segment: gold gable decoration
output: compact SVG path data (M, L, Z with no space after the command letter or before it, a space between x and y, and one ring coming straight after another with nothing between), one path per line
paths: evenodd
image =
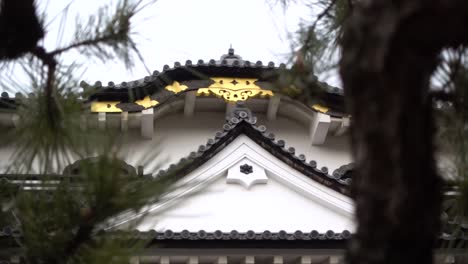
M258 80L257 79L249 78L235 78L214 77L210 78L215 82L206 88L199 88L197 92L197 96L208 96L213 94L216 96L220 97L229 102L244 101L253 97L268 97L273 96L273 92L269 90L265 90L254 83ZM108 113L117 112L122 112L122 109L118 108L119 101L103 101L99 102L91 102L91 112L104 112ZM152 100L148 95L144 98L133 103L143 106L145 109L153 107L159 104L157 100ZM188 89L188 86L179 84L179 82L175 81L170 85L168 85L164 88L177 94Z
M143 98L143 99L135 101L135 103L144 107L146 108L144 109L156 106L159 102L155 100L153 100L148 96L147 96Z
M92 102L91 105L91 112L92 112L99 113L97 112L114 113L123 112L122 109L118 108L117 105L121 102L117 101L102 101L98 102ZM156 100L152 100L149 96L147 96L142 99L136 101L133 103L143 106L145 109L150 108L155 106L160 103Z
M119 108L115 106L121 102L109 101L102 101L100 102L92 102L91 105L91 112L105 112L109 113L116 112L121 112L123 111Z
M177 94L178 93L187 89L188 87L185 85L181 85L179 82L175 81L171 84L173 85L167 85L165 88L166 90L171 91Z
M318 104L314 104L316 105L312 105L311 108L319 112L324 113L328 112L329 110L329 108Z
M258 96L262 97L273 96L273 92L269 90L265 90L255 84L258 79L244 78L232 78L215 77L211 78L215 83L206 88L200 88L197 92L197 96L206 96L212 94L220 97L229 102L244 101L252 97Z

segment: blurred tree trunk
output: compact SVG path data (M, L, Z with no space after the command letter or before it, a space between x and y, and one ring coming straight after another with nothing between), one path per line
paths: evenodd
M467 43L468 0L402 0L398 1L378 0L357 1L352 15L345 26L342 42L342 58L340 64L340 72L343 81L348 110L353 119L351 132L354 158L357 164L357 172L352 185L358 223L357 233L349 248L348 263L432 263L432 251L435 239L439 233L439 226L441 195L441 182L437 174L434 159L432 101L428 95L430 78L438 63L438 57L442 48Z
M0 0L0 60L11 60L19 57L30 51L36 46L38 41L44 37L44 30L37 14L34 0Z

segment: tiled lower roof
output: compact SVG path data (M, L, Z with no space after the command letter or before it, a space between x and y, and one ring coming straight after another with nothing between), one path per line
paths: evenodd
M319 232L315 230L307 232L299 231L299 230L292 233L284 231L274 232L270 231L256 232L251 230L246 232L240 232L236 230L225 232L218 230L213 232L209 232L204 230L200 230L196 232L191 232L187 230L184 230L180 232L175 232L171 230L166 230L162 232L152 230L144 232L138 231L133 231L135 235L145 238L153 238L159 240L338 240L349 239L351 236L351 232L347 230L341 232L337 232L330 230L324 233Z

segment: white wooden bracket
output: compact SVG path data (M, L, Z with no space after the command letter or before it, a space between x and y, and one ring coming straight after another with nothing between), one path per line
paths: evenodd
M273 259L273 264L283 264L283 256L274 256Z
M267 120L271 121L276 119L278 110L279 108L281 96L279 95L273 95L275 96L271 96L268 103L267 114Z
M219 256L217 259L215 264L227 264L228 260L227 262L227 256Z
M339 256L330 256L328 260L328 263L331 264L338 264L342 263L343 257Z
M311 256L302 256L301 255L299 264L312 264L312 260Z
M99 129L104 130L106 127L106 113L104 112L99 112L98 115L98 127Z
M186 117L190 117L194 115L195 106L196 100L196 91L188 91L190 92L186 92L185 97L184 112L184 116Z
M189 258L188 256L187 264L197 264L199 263L199 259L198 256L190 256Z
M11 119L12 122L15 127L18 127L19 123L19 115L17 114L12 114Z
M160 264L170 264L170 260L169 256L161 256L160 260Z
M154 110L153 108L149 108L142 111L141 118L141 134L143 138L148 139L152 139L154 132Z
M310 133L312 144L313 145L320 145L324 143L330 127L331 121L331 120L330 116L322 113L316 113L315 117L312 122L311 125L310 129Z
M255 264L255 257L253 256L246 256L243 261L243 264Z
M121 131L124 132L128 131L128 112L122 112L121 115L121 121L120 123L121 127Z
M335 132L335 135L340 136L342 135L349 129L350 125L350 118L348 117L343 117L340 125Z

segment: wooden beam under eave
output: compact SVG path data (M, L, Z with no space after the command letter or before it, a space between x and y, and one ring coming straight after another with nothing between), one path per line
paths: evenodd
M123 132L127 132L128 130L128 112L121 112L121 123L120 121L121 131Z
M279 108L281 96L276 94L272 96L271 96L268 103L267 114L267 120L271 121L276 119L278 110Z
M148 108L150 109L146 109L141 112L141 136L146 139L152 139L154 132L154 109L152 108Z
M330 127L331 121L331 120L330 116L319 112L317 112L314 117L311 124L310 129L310 134L312 145L320 145L324 143Z
M188 91L190 92L186 92L185 97L184 112L184 116L187 117L191 117L195 114L194 113L196 102L196 95L197 91Z

